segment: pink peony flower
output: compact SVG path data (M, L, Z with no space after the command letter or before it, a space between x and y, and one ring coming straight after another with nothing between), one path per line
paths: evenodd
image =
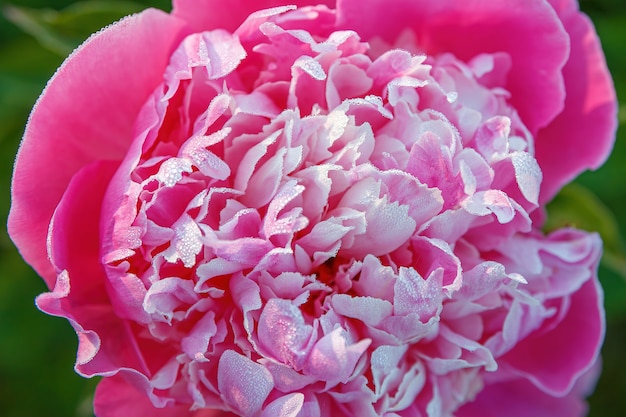
M318 5L279 6L273 1L175 0L172 15L152 9L124 19L90 38L61 67L35 106L16 162L9 230L26 260L42 275L52 290L36 299L43 312L68 318L79 336L76 371L85 376L103 376L95 396L97 417L135 416L330 416L475 417L496 416L569 417L585 415L584 397L593 386L604 329L602 294L595 274L602 247L598 236L568 228L545 236L541 231L542 205L583 169L599 167L611 149L615 124L615 97L596 34L573 0L410 1L346 0Z

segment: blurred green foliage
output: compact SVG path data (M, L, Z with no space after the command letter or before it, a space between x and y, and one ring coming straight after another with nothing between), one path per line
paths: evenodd
M92 417L91 403L96 381L83 379L73 372L77 338L66 320L46 316L35 308L34 297L47 289L44 284L21 259L3 227L0 233L0 261L3 271L0 281L0 417ZM14 159L29 112L45 84L68 53L90 34L125 15L152 6L168 11L171 7L168 0L92 1L80 3L70 0L57 0L53 11L45 0L15 0L10 4L0 2L0 164L0 217L5 225L10 203L10 178ZM626 261L623 238L626 234L626 218L623 214L626 195L626 105L620 107L620 130L613 154L601 169L581 175L574 185L566 187L550 206L547 229L570 225L600 232L605 242L606 254L600 269L600 277L606 293L605 302L607 309L607 336L603 350L604 370L595 393L590 397L591 417L622 417L626 408L626 276ZM620 102L626 103L626 0L580 0L581 8L590 15L602 40L609 66L613 75Z
M76 46L93 33L93 28L101 28L123 16L139 12L143 9L143 5L124 1L112 1L85 1L72 4L61 11L45 8L31 8L12 5L6 5L3 11L5 17L25 32L35 37L41 45L62 56L68 56Z

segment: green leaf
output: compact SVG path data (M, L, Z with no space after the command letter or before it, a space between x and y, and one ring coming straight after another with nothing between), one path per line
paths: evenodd
M604 241L604 252L602 262L604 266L616 273L626 280L626 246L619 232L619 227L616 219L610 210L587 188L577 183L573 183L566 186L562 190L548 206L548 218L544 228L547 232L564 227L574 227L585 230L598 232Z
M60 11L52 9L36 9L7 4L3 9L3 14L7 19L38 40L41 45L62 56L66 56L70 53L91 34L127 15L141 11L144 7L133 2L111 0L113 1L83 1L72 5Z

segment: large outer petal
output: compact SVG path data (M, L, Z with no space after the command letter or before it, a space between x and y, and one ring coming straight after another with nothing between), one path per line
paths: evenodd
M206 410L190 411L188 406L178 406L162 408L155 408L145 394L139 391L125 381L121 376L118 375L113 377L105 378L98 384L96 391L94 403L94 408L95 414L99 417L131 417L135 416L158 417L230 417L235 415L219 410Z
M12 187L12 206L9 218L9 233L24 257L52 288L56 275L46 255L46 233L52 214L71 178L80 168L96 160L118 160L123 157L132 137L133 124L139 109L161 78L171 52L182 37L183 22L161 11L151 9L126 18L91 37L68 58L50 81L38 101L31 115L16 161Z
M534 132L548 124L563 108L564 92L561 70L567 59L569 39L555 11L546 0L437 0L371 0L365 8L360 0L338 0L338 25L342 28L355 29L364 40L381 37L392 43L407 27L414 31L417 38L418 47L428 54L449 52L466 61L479 54L501 51L508 53L512 59L512 67L505 87L512 93L511 103L518 111L527 127Z
M574 393L560 398L551 396L543 392L527 381L521 379L499 383L490 384L479 393L475 401L463 406L454 414L458 417L541 417L584 417L587 408L579 396Z
M219 0L173 0L173 15L182 18L192 27L194 31L201 31L222 28L231 31L233 31L241 25L250 14L259 10L285 5L295 5L299 7L310 5L324 4L332 8L335 4L335 0L318 0L314 1L310 0L257 0L253 1L247 0L231 0L227 1Z
M36 301L39 308L49 314L67 318L77 333L79 343L75 368L79 371L84 365L92 361L101 348L101 324L115 317L109 303L104 284L104 271L97 267L99 260L99 246L97 228L100 209L97 198L91 198L93 194L101 193L106 188L107 178L115 169L115 163L96 162L82 169L72 179L64 196L55 212L50 229L49 251L54 267L60 271L52 292L40 295ZM81 297L90 301L85 303ZM98 332L93 329L98 327Z
M165 350L161 345L153 351L141 351L129 325L116 315L110 303L105 286L105 274L100 262L98 227L102 208L98 196L103 194L117 163L96 161L81 169L71 180L54 214L48 239L51 262L59 273L53 292L41 294L37 299L37 306L49 314L67 318L76 330L79 342L76 364L76 371L85 376L99 375L116 373L120 368L141 370L150 375L147 365L156 356L159 363L164 362L157 357Z
M585 169L596 169L606 160L613 146L617 124L617 102L613 85L598 38L589 19L578 11L577 3L573 0L550 0L563 22L571 38L571 51L569 59L563 70L566 90L565 110L546 128L539 132L536 144L536 155L544 175L540 200L545 202L551 199L564 184L568 182Z
M543 334L532 335L518 344L513 350L500 359L501 364L515 373L528 379L544 392L556 396L562 396L570 391L578 379L587 372L596 363L605 333L605 325L602 290L597 280L593 279L586 282L577 292L572 295L569 310L563 320L553 329Z
M49 314L67 318L77 332L79 342L75 370L83 376L101 375L108 377L119 373L131 378L150 395L156 389L167 388L177 368L162 365L174 354L170 347L149 339L137 337L131 323L120 318L109 301L105 285L105 274L100 262L99 222L102 206L99 198L107 187L108 181L118 164L113 161L96 161L79 170L72 178L53 216L50 228L48 243L51 262L59 273L53 292L41 294L37 299L38 307ZM112 400L111 411L118 403ZM145 401L151 402L144 393Z

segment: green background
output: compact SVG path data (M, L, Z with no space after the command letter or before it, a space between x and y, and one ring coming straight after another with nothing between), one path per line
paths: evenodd
M0 407L1 417L92 417L91 403L96 381L81 378L73 372L77 338L66 320L47 316L36 309L33 299L46 289L42 281L21 259L3 228L0 232ZM50 6L43 0L13 0L13 6L34 8L35 12L19 14L6 3L0 2L0 219L5 225L10 203L10 178L15 154L30 110L45 84L68 52L92 32L124 15L150 5L169 10L170 4L165 0L125 2L89 2L88 6L74 6L60 14L42 13L40 9ZM591 417L623 417L626 412L626 260L622 236L626 236L626 216L622 215L626 196L626 106L620 106L620 129L614 151L607 164L597 171L583 174L573 187L567 188L550 207L550 228L565 224L601 231L605 240L606 255L599 273L606 295L608 329L603 352L604 370L595 393L590 397ZM593 20L600 36L621 102L626 102L626 0L581 0L581 7ZM60 0L53 5L58 11L75 2L70 0Z

